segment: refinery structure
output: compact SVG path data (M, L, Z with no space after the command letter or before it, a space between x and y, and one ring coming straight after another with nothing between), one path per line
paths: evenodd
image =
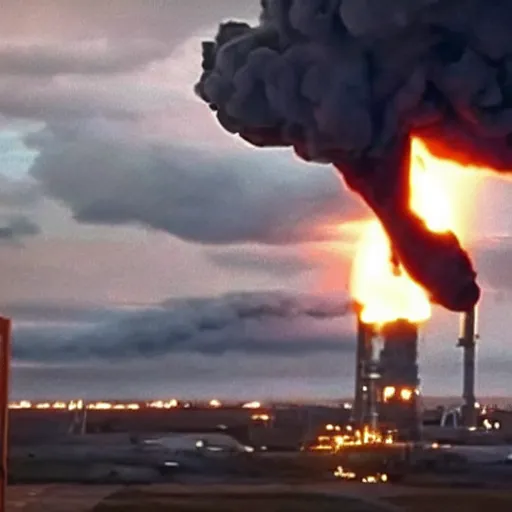
M422 471L422 463L432 456L431 451L445 445L479 444L485 434L485 443L512 442L512 415L505 411L486 411L477 407L475 388L476 341L478 336L476 307L461 314L458 346L462 348L462 406L440 413L432 425L422 404L419 347L420 334L432 316L433 303L427 292L409 276L394 253L386 232L377 220L361 221L361 236L351 271L350 293L356 318L355 384L353 402L333 407L267 403L255 401L229 405L218 399L203 403L194 403L174 398L147 402L89 402L82 400L34 403L25 401L10 404L10 417L13 426L10 437L12 451L23 461L26 445L44 437L43 447L34 445L29 453L60 450L67 454L68 446L61 447L54 424L59 417L62 439L92 449L99 438L116 444L120 433L128 454L145 444L162 444L162 433L187 444L186 451L225 451L223 447L215 444L219 432L238 441L244 453L272 452L319 453L336 457L325 462L329 470L336 460L335 476L344 479L359 479L367 483L392 481L413 470ZM442 234L454 233L462 240L469 217L468 209L447 199L457 195L445 189L446 185L436 174L446 172L446 163L432 156L421 141L413 139L410 171L411 207L432 231ZM506 453L490 454L494 461L503 462L512 458L509 447L505 446ZM379 458L377 467L366 467L367 452ZM43 435L41 418L46 418L49 432ZM364 453L356 465L350 455L360 453ZM102 448L96 456L101 460L104 456ZM34 436L34 424L40 430ZM460 186L455 179L451 186ZM460 197L466 201L470 194Z
M352 420L356 425L367 426L374 430L384 429L395 431L399 438L410 441L420 440L422 436L422 416L418 354L419 326L412 322L402 319L380 325L365 323L358 307L357 318L357 341L355 383L355 391ZM461 413L462 425L470 430L477 427L477 404L475 396L475 352L477 335L475 329L475 309L461 315L461 327L458 343L463 349L462 378L462 401Z

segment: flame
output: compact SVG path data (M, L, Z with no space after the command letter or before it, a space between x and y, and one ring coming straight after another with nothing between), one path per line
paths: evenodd
M354 298L362 307L361 320L366 323L382 324L402 319L419 324L429 319L431 315L431 306L427 294L418 284L414 282L403 268L394 269L391 260L391 249L388 237L379 221L374 220L366 223L357 250L351 274L351 291ZM463 167L455 162L434 157L429 151L424 142L414 137L411 142L411 156L410 179L411 191L410 208L424 220L428 228L434 232L453 231L463 242L465 239L464 221L467 222L467 215L472 193L465 178L466 172ZM462 188L466 194L461 194Z
M350 425L345 426L345 432L336 432L333 436L333 425L327 425L325 429L331 433L317 436L316 443L309 448L311 451L338 452L346 448L357 446L370 445L394 444L395 440L393 432L382 432L374 430L367 426L362 429L358 429L354 430ZM338 427L334 430L338 431Z

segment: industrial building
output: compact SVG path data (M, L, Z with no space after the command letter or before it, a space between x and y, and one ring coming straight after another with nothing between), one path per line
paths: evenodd
M418 342L419 328L417 324L404 320L398 320L377 326L363 322L357 310L357 336L355 392L352 420L356 425L396 430L398 437L407 440L417 440L421 438L422 422L419 369L418 364ZM475 429L478 425L478 413L475 396L475 368L477 331L476 324L476 310L461 314L461 328L457 345L463 349L461 425L467 429Z
M380 334L383 342L383 347L380 352L379 363L380 370L379 393L380 400L378 410L380 423L398 431L400 435L408 439L418 439L420 434L419 386L418 353L418 326L406 321L398 321L383 326Z

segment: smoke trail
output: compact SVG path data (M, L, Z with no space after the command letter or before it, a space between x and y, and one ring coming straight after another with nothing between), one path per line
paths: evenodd
M174 300L163 303L161 307L142 311L80 331L68 329L60 332L51 331L45 334L32 330L15 333L13 355L17 360L58 361L79 361L85 358L120 359L146 357L155 357L171 353L196 352L204 354L219 355L228 351L254 353L281 353L318 351L324 348L321 342L280 344L271 339L252 341L242 334L244 330L251 330L248 321L282 320L287 321L302 318L310 318L318 321L337 318L350 314L352 307L345 297L323 297L303 295L294 296L279 292L228 294L222 297L204 299Z
M260 24L254 28L238 21L221 24L215 40L203 43L203 72L195 91L211 108L224 128L257 146L292 146L297 154L304 159L333 163L342 174L348 186L361 195L381 220L389 234L398 257L411 275L431 293L433 299L449 309L462 310L470 308L480 298L473 267L455 237L434 235L408 210L408 142L411 134L422 136L433 152L502 171L512 168L512 44L512 4L505 0L288 0L263 0Z

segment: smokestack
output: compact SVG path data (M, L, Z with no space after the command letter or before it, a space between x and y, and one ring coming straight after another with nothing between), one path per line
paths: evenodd
M355 303L354 308L357 320L357 338L354 404L352 410L352 421L360 427L367 425L376 430L378 426L378 407L379 399L378 395L379 391L378 380L380 379L379 366L378 348L375 342L375 335L374 326L363 322L361 315L363 307L359 304Z
M371 328L361 320L361 306L356 305L357 331L356 365L355 374L355 384L354 403L352 411L352 421L361 426L364 421L366 396L368 388L368 383L365 377L366 371L365 367L370 355L371 345Z
M369 336L369 356L366 361L365 368L365 377L368 393L367 408L365 412L364 423L365 425L369 425L374 432L378 429L379 421L379 413L378 409L379 403L379 381L381 377L380 371L379 348L374 336Z
M421 425L419 409L419 396L418 392L420 384L418 362L418 326L406 320L399 320L386 324L382 329L382 336L385 343L380 355L381 374L382 372L381 387L383 394L386 389L391 393L388 399L384 399L381 405L381 413L384 420L392 423L399 432L409 440L418 440L421 436Z
M462 411L463 421L463 425L468 428L472 428L476 427L477 421L477 417L475 391L475 373L476 340L477 336L475 327L476 321L477 310L474 308L467 312L460 315L460 330L458 346L463 349L463 406Z

